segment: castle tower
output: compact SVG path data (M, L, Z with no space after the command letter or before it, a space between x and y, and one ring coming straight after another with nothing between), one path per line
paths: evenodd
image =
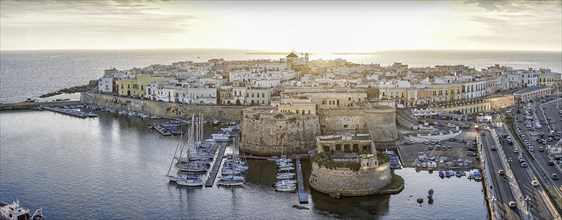
M306 63L310 62L309 61L309 56L308 52L306 53L304 54L306 55L304 55Z

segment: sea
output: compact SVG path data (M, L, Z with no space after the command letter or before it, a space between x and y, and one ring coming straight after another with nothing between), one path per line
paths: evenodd
M273 186L276 170L274 162L262 160L250 160L246 184L241 188L208 187L200 188L179 187L169 183L166 174L180 137L164 137L146 127L149 121L99 112L97 118L80 119L51 111L0 111L0 201L9 202L19 199L22 206L34 210L41 208L48 219L312 219L354 218L369 219L488 219L482 183L456 177L443 179L436 174L409 168L393 171L405 179L405 189L398 194L334 199L309 188L305 180L305 186L310 202L301 206L309 209L295 209L298 199L296 193L276 193ZM284 54L250 53L240 50L196 49L190 50L122 50L58 51L0 51L0 103L17 102L69 87L83 84L103 76L103 70L114 67L121 69L190 60L201 61L216 58L231 60L284 58ZM561 54L556 52L422 51L390 51L365 54L311 54L312 59L329 59L337 57L360 63L379 63L386 66L398 61L413 66L425 66L462 64L480 69L496 64L511 66L515 68L549 68L556 72L561 70ZM435 190L433 203L417 203L415 199L425 197L429 189ZM310 161L304 161L303 167L306 181L310 173ZM217 127L206 127L205 136L217 131Z

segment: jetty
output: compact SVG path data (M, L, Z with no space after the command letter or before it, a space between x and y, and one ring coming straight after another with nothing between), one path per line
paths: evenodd
M226 150L226 145L220 145L220 148L217 156L212 166L211 170L205 183L205 187L211 187L213 186L220 167Z
M308 194L305 192L304 187L304 183L302 169L300 158L301 157L297 157L296 159L297 177L297 192L300 204L307 204L308 202Z
M64 114L81 118L87 118L88 116L86 113L82 112L76 110L68 109L53 107L43 107L43 109L59 113Z

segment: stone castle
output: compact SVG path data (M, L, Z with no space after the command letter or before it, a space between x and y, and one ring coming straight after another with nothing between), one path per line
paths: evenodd
M392 182L392 177L389 160L384 154L378 155L374 143L371 139L370 134L357 134L355 135L335 135L321 136L317 137L317 145L315 154L311 157L312 167L311 175L309 181L312 188L320 192L336 196L363 196L375 194Z
M279 112L275 107L254 107L243 110L241 125L242 134L241 141L241 146L244 151L248 153L260 155L304 154L315 148L316 142L316 137L322 135L344 135L362 133L368 133L371 139L380 147L394 146L398 136L396 125L396 107L376 105L368 103L358 103L352 107L338 108L322 108L318 109L317 114L299 114L292 112Z

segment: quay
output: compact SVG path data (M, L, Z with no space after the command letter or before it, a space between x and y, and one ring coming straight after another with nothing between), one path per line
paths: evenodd
M297 178L297 188L298 192L297 192L300 204L307 204L308 202L308 196L304 189L304 184L301 162L299 157L296 158Z
M87 118L88 116L84 113L79 111L73 110L65 109L54 107L43 107L43 109L59 113L64 114L81 118Z
M217 156L214 162L212 167L205 184L205 187L211 187L213 186L217 175L219 171L220 166L222 162L224 154L226 150L226 145L220 145L220 148Z
M74 105L76 105L83 104L79 101L57 101L55 102L26 102L14 103L0 104L0 111L15 110L38 109L44 107L53 106Z

